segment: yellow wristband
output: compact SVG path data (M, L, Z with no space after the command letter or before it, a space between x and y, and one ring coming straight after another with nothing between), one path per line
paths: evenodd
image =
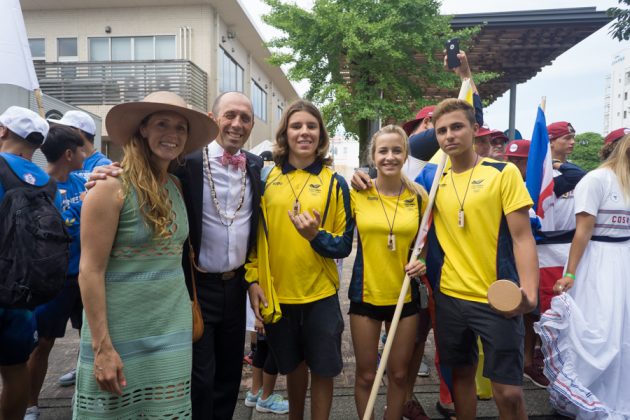
M568 277L575 281L576 278L574 274L567 272L564 275L564 277Z

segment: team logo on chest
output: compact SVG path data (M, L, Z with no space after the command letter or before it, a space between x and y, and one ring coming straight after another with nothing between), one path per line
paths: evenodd
M316 194L320 194L321 192L321 184L311 183L312 184L308 184L308 186L310 193L314 195Z
M485 179L475 179L470 182L471 190L474 192L478 192L484 189L484 183Z
M415 199L413 198L408 198L410 199L405 199L403 202L404 207L409 208L415 207Z

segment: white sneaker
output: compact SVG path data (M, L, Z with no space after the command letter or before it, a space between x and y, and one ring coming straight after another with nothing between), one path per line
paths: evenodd
M59 385L64 386L71 386L75 384L76 380L76 368L73 369L67 373L61 376L58 380Z
M424 357L423 356L417 375L421 377L428 377L430 374L429 367Z
M37 420L40 416L40 412L38 406L32 406L28 408L27 409L24 418L24 420Z

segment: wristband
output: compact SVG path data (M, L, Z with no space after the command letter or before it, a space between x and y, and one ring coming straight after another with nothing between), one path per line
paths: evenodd
M564 277L568 277L572 279L574 282L576 278L574 274L567 272L564 275Z

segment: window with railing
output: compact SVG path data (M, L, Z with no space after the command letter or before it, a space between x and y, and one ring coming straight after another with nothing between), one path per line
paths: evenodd
M251 98L254 110L255 116L264 121L268 120L267 119L267 93L252 79L252 89Z
M234 91L243 92L243 83L244 73L243 69L223 48L219 48L219 63L221 72L220 75L220 84L219 88L221 92L227 92Z
M57 38L57 54L59 62L73 62L78 61L78 57L77 38ZM73 66L68 66L63 68L61 74L61 78L74 78L76 75L76 68Z
M94 37L88 38L88 53L90 61L124 61L147 60L176 59L176 47L175 36L165 35L163 36L112 37Z
M31 38L28 39L31 55L33 60L45 60L45 38Z
M78 61L78 57L77 38L57 38L57 44L58 60L59 62Z

